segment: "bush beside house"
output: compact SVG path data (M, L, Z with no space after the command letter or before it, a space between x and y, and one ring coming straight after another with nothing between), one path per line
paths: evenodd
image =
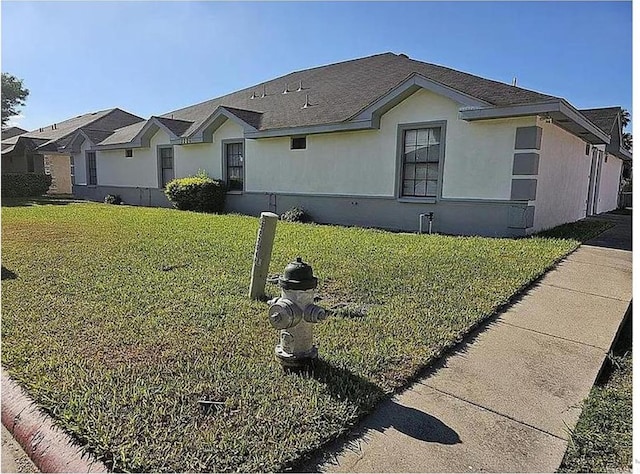
M214 213L223 213L226 194L226 186L224 182L213 179L203 174L199 174L195 176L175 179L169 182L166 186L165 194L177 209Z
M6 173L1 175L1 197L29 197L40 196L46 193L52 182L52 177L46 174Z

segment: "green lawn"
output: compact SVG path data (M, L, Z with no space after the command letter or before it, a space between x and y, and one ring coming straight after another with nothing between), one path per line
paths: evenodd
M312 374L285 374L272 354L279 335L267 322L267 303L250 301L247 296L258 219L233 215L216 216L171 210L97 204L32 202L24 206L14 202L2 208L2 365L63 427L113 469L139 471L279 471L348 429L362 416L514 295L579 244L578 240L545 238L503 239L415 235L329 226L279 223L270 272L280 274L287 262L300 255L314 267L324 307L348 306L316 327L321 360ZM579 238L603 229L604 223L579 223ZM222 402L205 412L198 400ZM267 286L271 296L278 293L277 287Z

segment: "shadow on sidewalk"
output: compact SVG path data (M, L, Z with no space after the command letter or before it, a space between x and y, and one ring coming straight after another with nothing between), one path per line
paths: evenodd
M600 215L589 217L590 220L598 220L610 222L615 226L608 229L592 239L584 243L584 245L621 250L632 251L632 215L623 215L612 213L607 213Z
M378 405L374 412L364 419L357 428L326 445L319 451L311 453L309 458L301 460L286 470L296 472L318 472L322 465L330 463L345 451L355 449L363 441L367 441L367 433L375 430L382 433L391 427L412 438L425 442L450 445L461 443L458 433L437 418L422 411L402 405L391 398ZM365 379L346 370L332 365L321 359L309 370L301 372L301 376L311 377L326 385L332 397L340 400L349 399L357 404L361 409L370 410L386 395L377 386Z

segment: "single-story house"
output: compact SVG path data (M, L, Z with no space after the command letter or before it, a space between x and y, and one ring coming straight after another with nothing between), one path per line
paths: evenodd
M10 128L2 132L1 163L1 173L44 173L52 175L52 183L49 190L49 194L72 194L72 187L73 171L71 158L66 147L70 138L77 133L96 135L101 139L113 134L115 130L131 124L144 121L144 119L117 108L84 114L61 122L36 129L29 132L15 127Z
M227 210L256 216L262 211L283 212L294 206L304 207L317 222L417 231L421 214L433 213L434 232L499 236L520 236L616 208L622 160L631 160L631 154L621 147L620 107L579 110L564 99L412 59L403 54L386 53L292 73L240 91L122 127L105 138L77 131L66 146L75 163L74 195L100 201L107 194L118 194L129 204L160 206L170 205L162 191L169 180L203 171L228 183Z

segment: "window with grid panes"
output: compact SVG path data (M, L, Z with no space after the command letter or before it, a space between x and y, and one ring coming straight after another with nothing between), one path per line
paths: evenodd
M173 147L164 147L159 149L160 156L161 176L161 187L165 188L167 183L174 179Z
M97 173L96 156L96 152L87 152L87 185L97 185Z
M243 169L243 143L228 143L226 146L226 173L228 190L232 191L243 190L243 180L244 176Z
M437 193L439 172L441 157L441 143L442 127L438 127L410 129L404 130L403 135L402 158L402 172L401 197L436 197Z

